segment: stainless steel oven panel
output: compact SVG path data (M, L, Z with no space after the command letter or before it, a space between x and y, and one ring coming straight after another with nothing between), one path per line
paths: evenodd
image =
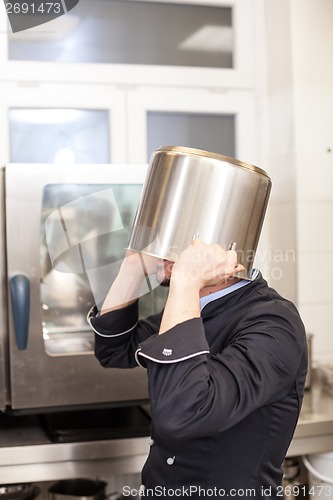
M13 409L24 409L133 401L147 398L147 384L145 370L139 367L131 370L110 369L106 370L101 368L93 355L75 355L51 356L46 353L43 339L41 309L40 274L40 227L42 196L44 187L51 184L142 184L146 173L147 165L71 165L64 166L44 164L9 164L6 168L6 209L8 281L19 274L30 291L28 334L27 346L19 349L15 338L13 316L13 305L10 299L9 328L10 369L11 389L11 405Z
M8 381L7 374L8 376L7 353L7 342L8 338L7 323L7 296L6 289L7 291L6 278L5 247L5 196L4 173L4 168L0 168L0 173L0 276L1 280L0 297L0 305L1 309L0 320L0 411L4 410L8 402Z

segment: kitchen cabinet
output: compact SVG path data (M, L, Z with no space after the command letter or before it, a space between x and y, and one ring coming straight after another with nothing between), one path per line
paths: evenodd
M63 83L53 84L38 82L28 85L0 83L0 123L4 132L0 140L7 162L16 163L135 163L147 163L153 150L166 145L192 147L238 158L249 163L257 164L256 119L256 101L252 91L227 89L166 87L140 86L132 87L91 84L72 85Z
M10 161L16 163L60 163L64 164L77 163L126 163L125 153L126 149L125 139L126 131L124 110L125 106L125 92L110 86L92 85L51 84L35 82L27 86L18 82L14 84L0 83L1 97L0 95L1 127L4 132L1 141L6 163ZM65 149L67 156L63 155Z
M256 152L256 104L254 95L251 91L226 89L214 90L212 88L200 89L168 88L141 87L127 92L128 153L128 161L138 163L147 161L153 151L158 147L171 145L189 147L211 151L228 156L232 156L249 163L257 163Z
M255 79L255 64L256 16L254 0L109 0L82 0L71 12L48 23L47 28L34 29L4 36L0 48L0 61L2 68L0 80L9 81L79 82L136 85L144 84L195 87L205 87L209 81L209 87L240 88L253 88ZM0 9L0 30L8 34L6 13Z
M29 30L6 36L0 50L0 116L2 163L15 162L49 162L54 160L41 155L52 154L44 136L52 137L52 145L68 156L60 156L60 160L82 163L146 163L153 147L168 145L188 146L218 152L251 163L257 163L255 75L255 9L253 0L189 0L177 1L83 0L67 15L48 23L49 31L33 32ZM94 114L100 118L98 130L90 127L91 138L85 129L87 140L83 138L83 132L65 122L74 113L84 115L80 119L81 124ZM156 117L162 113L168 115L169 122L156 134ZM30 128L19 148L17 143L22 137L24 115L28 114ZM8 32L5 12L0 11L0 27ZM196 121L199 132L189 137L191 127ZM183 119L180 128L176 129L174 123L180 113ZM45 110L48 122L36 123ZM173 128L174 137L167 134Z

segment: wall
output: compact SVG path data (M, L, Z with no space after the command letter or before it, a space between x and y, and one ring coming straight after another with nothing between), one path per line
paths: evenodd
M298 252L297 268L298 280L298 302L301 313L309 331L315 333L314 344L315 356L322 359L332 360L333 350L333 269L330 263L333 253L333 120L333 64L332 59L333 37L332 25L333 13L333 2L329 0L292 0L292 21L295 94L295 149L297 188L296 192L297 202L297 230Z
M281 265L282 277L270 280L276 288L296 302L308 332L314 333L313 346L314 359L331 361L333 354L333 289L331 285L333 278L333 269L330 265L333 249L332 221L333 217L333 67L331 55L333 44L333 32L330 25L333 15L333 1L326 0L267 0L265 7L268 75L266 102L269 117L270 137L267 159L274 184L270 216L271 240L272 250L280 251L285 258Z

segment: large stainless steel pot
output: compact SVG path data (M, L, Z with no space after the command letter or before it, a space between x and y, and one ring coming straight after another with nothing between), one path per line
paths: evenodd
M255 166L227 157L209 152L190 148L169 146L160 148L152 155L141 198L129 242L129 248L173 261L178 257L182 250L190 244L195 234L208 243L218 243L226 249L236 246L239 262L245 266L245 272L240 274L247 278L251 271L268 201L271 185L271 180L265 171Z

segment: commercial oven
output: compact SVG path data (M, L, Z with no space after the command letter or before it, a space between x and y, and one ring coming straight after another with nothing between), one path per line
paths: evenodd
M139 200L147 165L101 165L9 164L1 170L1 234L2 256L1 267L2 281L1 300L3 309L0 337L0 409L4 410L8 407L16 411L43 411L57 408L100 407L107 405L132 405L148 400L146 371L140 367L128 370L102 368L93 355L94 336L86 320L87 313L93 304L101 305L124 257L130 231ZM163 290L153 285L141 300L142 314L150 314L163 306Z

